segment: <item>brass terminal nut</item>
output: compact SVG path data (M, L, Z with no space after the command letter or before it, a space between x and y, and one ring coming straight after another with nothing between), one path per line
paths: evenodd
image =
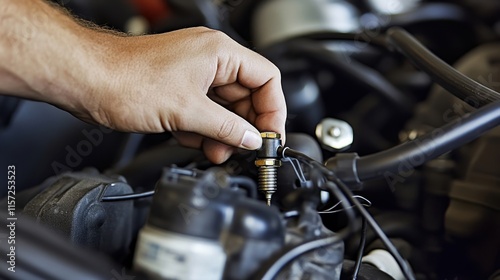
M274 159L270 158L268 159L259 159L255 160L255 165L258 167L265 166L280 167L281 165L281 161L278 159Z
M281 139L281 135L279 133L273 132L261 132L260 134L262 138L273 139Z

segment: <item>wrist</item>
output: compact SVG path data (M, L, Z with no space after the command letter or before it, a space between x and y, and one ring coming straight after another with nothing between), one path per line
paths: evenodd
M110 91L113 83L112 70L115 66L112 61L114 55L113 47L118 38L115 35L102 32L76 24L76 26L72 27L69 36L71 39L67 46L70 50L65 58L65 64L61 66L61 76L52 75L48 80L47 84L54 87L49 90L53 96L63 103L62 106L71 111L77 111L86 114L91 115L93 111L97 110L101 102L102 96Z

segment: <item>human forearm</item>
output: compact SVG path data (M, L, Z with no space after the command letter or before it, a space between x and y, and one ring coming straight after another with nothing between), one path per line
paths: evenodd
M45 101L69 109L83 109L80 95L97 89L105 74L102 66L106 58L104 44L100 43L113 37L84 27L63 12L40 0L0 0L0 92L36 100Z

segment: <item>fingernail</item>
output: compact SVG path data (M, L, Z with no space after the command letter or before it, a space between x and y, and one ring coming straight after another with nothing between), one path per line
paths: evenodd
M262 144L262 139L260 135L255 133L255 132L247 130L244 135L242 143L242 147L251 150L256 150L260 148Z
M231 149L229 150L227 150L224 154L223 158L223 162L226 162L232 155L233 154L233 150Z

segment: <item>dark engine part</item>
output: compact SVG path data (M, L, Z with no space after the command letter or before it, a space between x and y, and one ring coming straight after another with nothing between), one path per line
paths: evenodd
M277 209L268 207L263 203L247 198L243 192L230 189L230 179L222 169L209 170L205 172L174 168L167 168L157 186L147 224L140 232L134 263L137 270L145 271L154 279L186 277L193 279L199 278L218 279L246 279L257 269L261 263L282 247L284 243L284 228ZM199 266L195 263L205 264Z
M361 266L360 272L357 279L360 280L394 280L394 278L372 265L363 263ZM342 268L342 274L340 280L352 280L351 276L354 270L354 265L355 267L354 261L348 260L344 260L344 264Z
M202 278L213 279L252 279L262 265L287 246L333 234L324 227L314 205L304 204L298 215L284 220L276 208L267 206L263 203L246 197L244 192L230 188L231 179L223 169L217 168L202 171L174 168L167 168L158 184L147 223L140 233L134 260L134 269L146 273L153 279L184 277L192 279ZM298 259L282 271L278 279L288 279L292 276L301 279L303 275L323 275L321 279L329 279L333 275L339 275L343 257L343 242L319 252L313 252Z
M451 184L449 193L450 203L445 216L445 227L447 235L453 243L459 244L455 249L454 259L457 255L468 256L461 259L472 263L476 270L472 272L468 269L467 273L486 277L492 273L500 266L500 209L500 177L497 170L500 151L497 147L500 140L500 130L496 129L479 140L471 146L471 153L463 159L468 162L464 178L456 180Z
M430 238L427 242L432 245L437 270L450 277L460 271L460 275L466 275L471 279L486 278L500 266L500 255L498 239L500 226L498 203L500 199L498 188L499 177L497 164L500 129L496 127L472 143L427 163L423 169L425 193L422 225ZM406 129L402 134L406 141L413 133L413 137L424 134L447 123L456 121L475 109L449 93L441 87L435 86L428 99L417 106L414 118L408 122ZM456 63L456 69L477 82L499 92L499 67L500 55L497 42L475 48ZM482 97L478 94L472 101Z
M11 119L13 114L16 110L20 101L18 98L4 96L0 96L0 129L7 127L10 122Z
M114 267L113 261L94 251L74 245L63 236L45 227L29 217L22 215L16 215L18 219L9 221L10 226L0 228L0 253L7 258L0 266L0 278L16 280L34 280L51 279L55 280L78 279L106 280L127 275L125 270ZM3 221L11 219L6 212L1 212L0 217Z
M31 217L39 223L44 224L67 237L73 243L77 245L98 250L120 260L126 256L129 250L132 238L132 227L133 201L104 202L100 199L104 196L123 195L133 191L123 178L101 175L95 170L87 170L82 172L72 173L67 173L47 179L39 188L44 190L26 204L23 211L24 215Z
M277 279L305 279L312 278L317 280L340 279L342 267L344 251L344 243L339 243L334 245L306 254L294 262L290 264L278 275ZM323 225L321 219L314 206L307 203L303 203L301 211L301 215L292 219L287 220L287 233L286 238L288 245L297 245L307 240L311 240L334 234Z

